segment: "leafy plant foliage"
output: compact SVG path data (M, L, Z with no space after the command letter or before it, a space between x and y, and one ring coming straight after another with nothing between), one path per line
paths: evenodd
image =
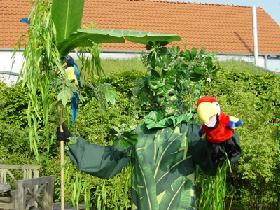
M151 50L150 53L143 56L143 60L147 67L149 76L138 82L139 89L138 87L137 95L140 104L150 106L153 111L145 119L145 123L149 128L158 127L175 126L183 122L189 122L193 115L195 107L193 102L200 96L201 82L199 81L210 80L219 68L214 61L214 57L210 54L205 53L204 50L197 51L196 49L182 51L178 48L167 48L155 45ZM187 100L183 100L186 96Z
M182 97L187 93L195 100L200 96L200 87L198 81L212 77L212 76L218 69L214 62L214 57L206 54L202 49L198 54L196 50L188 51L182 51L177 48L166 48L156 44L151 47L149 53L143 56L143 60L148 70L147 75L140 83L139 88L136 92L140 105L149 105L152 111L144 117L144 122L142 126L136 130L137 138L135 145L133 154L133 186L132 199L136 209L148 209L152 210L163 209L169 210L196 209L194 189L194 185L195 169L192 161L192 156L188 155L190 151L188 147L189 143L192 139L187 139L189 129L193 131L190 124L194 119L194 103L187 108L183 102ZM204 60L208 61L207 65L203 65ZM190 91L193 84L195 91ZM196 72L196 68L201 70Z
M266 72L258 69L252 65L240 62L226 62L221 64L221 68L211 82L205 81L202 86L202 94L216 95L224 112L238 117L243 120L245 124L237 130L240 137L243 154L237 165L233 169L233 173L226 181L233 187L226 191L226 209L231 205L231 209L277 209L276 179L278 182L276 160L278 160L277 135L277 127L278 123L277 114L278 105L277 96L278 92L277 81L277 75L270 72ZM79 112L79 116L77 120L77 130L84 138L93 143L105 145L117 143L123 131L128 130L143 122L143 117L150 111L148 106L139 107L133 100L134 88L138 86L134 81L143 79L145 71L131 71L136 61L126 61L128 65L123 65L121 61L114 61L113 66L122 66L127 71L121 74L110 72L111 76L103 78L101 82L110 83L117 91L118 99L114 107L110 104L101 111L99 101L95 99L92 89L86 86L81 89L85 98ZM28 134L26 112L29 100L26 89L22 88L20 84L9 88L0 83L0 163L14 163L23 164L34 163L34 155L29 151ZM97 205L102 209L125 209L131 206L130 200L131 195L128 190L131 186L130 182L131 172L129 168L122 171L122 173L108 180L104 180L82 173L82 185L88 183L93 207L98 209ZM56 175L55 201L59 199L60 170L58 153L55 149L59 145L53 144L50 155L51 161L43 164L42 175ZM70 198L73 192L76 170L67 158L65 169L65 189L65 195L67 202L71 202ZM50 117L50 133L55 133L56 122ZM79 199L81 203L84 199L84 191L82 190ZM103 61L104 67L110 66L107 61ZM38 130L43 133L43 127L38 125ZM185 101L188 96L184 95L183 103L188 106Z
M46 148L48 151L51 140L49 129L49 115L56 97L55 92L59 90L69 92L66 87L68 86L64 76L64 73L60 61L60 55L55 44L55 29L52 22L51 12L51 3L47 1L34 1L32 10L30 16L31 22L28 31L28 40L26 44L24 53L25 61L23 65L21 74L22 76L23 86L26 86L29 99L27 114L28 118L30 149L34 152L36 160L40 160L39 149L42 144L42 139L47 143ZM44 131L42 136L39 135L38 129L39 125L43 126ZM65 97L61 97L62 100Z

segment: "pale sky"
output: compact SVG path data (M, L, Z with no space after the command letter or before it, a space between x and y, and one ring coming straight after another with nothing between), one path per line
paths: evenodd
M262 7L272 18L278 22L278 25L280 25L280 2L276 0L247 0L249 1L241 0L177 0L180 1L190 2L201 3L210 3L223 4L234 5L247 6L251 6L256 5L254 6Z

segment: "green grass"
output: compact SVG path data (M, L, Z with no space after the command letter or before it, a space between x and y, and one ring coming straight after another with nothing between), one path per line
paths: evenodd
M226 179L228 172L228 166L226 162L225 164L224 164L218 168L217 173L215 176L210 176L200 175L199 180L200 178L200 185L202 189L200 196L199 203L199 209L202 210L207 210L211 209L216 210L224 210L224 201L226 194Z
M135 58L131 59L102 59L101 62L102 68L103 68L106 75L112 75L110 74L120 73L128 71L135 72L135 71L142 72L146 72L146 69L140 58ZM265 69L260 67L256 67L254 64L243 61L240 61L231 60L227 61L223 61L219 62L220 66L226 71L243 72L256 74L260 75L265 74L277 74L274 72L265 70Z
M253 63L250 63L243 61L227 60L229 61L225 61L219 62L222 69L232 71L239 72L243 72L255 74L276 74L275 72L269 71L265 69L260 67L256 67Z
M101 62L102 68L104 69L104 73L107 75L129 71L134 72L145 72L146 70L140 58L135 58L131 59L124 60L116 59L102 59Z

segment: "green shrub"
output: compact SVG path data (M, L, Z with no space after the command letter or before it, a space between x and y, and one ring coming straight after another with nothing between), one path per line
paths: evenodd
M28 133L26 129L27 124L27 120L26 113L27 105L26 90L19 85L16 85L10 88L5 87L3 84L0 87L0 110L1 108L0 117L0 143L1 147L0 158L1 161L7 161L13 159L8 156L17 153L23 153L29 154ZM20 161L20 158L17 159ZM14 156L15 158L18 156Z
M274 166L277 149L277 98L277 75L270 72L265 72L246 63L234 62L221 62L222 69L212 82L205 84L203 90L205 95L216 95L224 112L244 120L244 125L237 130L240 137L243 154L234 170L229 183L232 187L227 196L227 205L232 202L232 209L276 209L275 202L276 197L274 193L275 170ZM117 137L118 133L123 131L127 127L132 127L140 123L146 111L137 107L133 101L133 89L135 85L134 81L144 76L143 70L129 72L123 71L116 74L120 70L107 71L111 73L100 82L111 83L117 92L117 105L106 105L102 104L94 98L94 88L95 84L91 87L85 87L82 91L85 98L79 107L76 129L71 131L78 133L91 142L105 145L112 144ZM26 115L26 110L28 102L25 89L18 85L8 88L0 84L0 163L26 164L36 163L29 149ZM119 209L129 205L129 196L127 192L130 174L129 167L113 179L103 180L82 173L82 185L88 185L94 205L101 205L106 209ZM54 142L51 148L51 153L47 160L41 163L43 167L41 175L56 175L55 190L55 199L59 201L60 181L59 145ZM77 171L66 156L65 195L66 201L70 203ZM50 124L52 126L51 131L54 137L56 124L53 119ZM135 65L134 61L125 65L125 61L120 61L125 68ZM85 193L81 191L80 201L82 201ZM118 61L114 61L111 66L118 66Z
M142 76L143 73L137 72L133 75L127 72L122 72L109 77L105 77L91 86L86 86L81 90L85 99L79 106L78 116L75 130L71 129L72 132L80 135L90 142L103 145L113 144L119 133L128 129L136 126L143 115L140 109L131 102L132 91L135 84L134 80ZM2 85L0 95L0 106L2 110L0 114L0 163L23 164L36 163L29 148L26 112L28 101L26 90L19 85L9 88ZM130 187L130 168L126 169L116 176L107 180L103 180L77 171L75 167L66 156L65 171L65 200L70 204L77 175L81 174L81 180L82 186L89 186L85 189L91 192L92 203L99 205L107 209L118 209L122 207L130 207L130 199L127 192ZM55 200L60 201L60 171L59 146L55 141L51 147L49 155L45 160L38 164L42 165L41 175L56 175L55 186ZM117 92L117 101L115 105L103 104L95 98L94 88L101 82L111 83ZM55 131L56 123L53 119L50 123L52 133L55 137ZM82 190L79 200L83 203L85 190ZM65 114L70 114L68 109Z
M26 112L28 104L27 93L27 89L21 87L21 84L17 84L11 87L12 88L8 88L7 88L4 84L0 85L0 110L1 108L0 117L1 122L2 120L9 124L11 124L15 123L24 128L27 124L27 119Z
M240 136L243 153L232 175L231 184L235 189L233 209L276 209L275 204L276 200L275 171L275 157L277 150L277 104L277 76L275 73L264 71L244 62L232 62L221 63L222 70L217 75L215 79L211 83L205 84L203 91L205 95L213 95L217 97L223 111L229 115L238 117L244 121L244 125L236 130Z

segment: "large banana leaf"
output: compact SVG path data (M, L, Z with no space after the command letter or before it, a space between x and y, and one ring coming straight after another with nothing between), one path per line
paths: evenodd
M167 43L175 41L179 41L181 40L180 36L179 36L175 34L167 34L148 32L129 31L125 31L125 35L124 35L126 40L137 43L148 44L148 42L160 42Z
M121 43L125 42L124 38L121 36L115 36L113 30L99 30L97 29L85 30L80 29L73 33L68 37L69 38L58 44L58 49L61 55L65 55L73 49L77 47L88 47L92 46L93 42L96 43Z
M56 42L59 44L70 36L70 34L76 31L81 27L81 22L83 14L83 12L84 0L53 0L52 9L52 17L56 30Z
M188 142L187 135L189 126L183 125L179 127L171 128L167 127L159 130L149 131L143 125L139 131L138 140L135 147L135 151L133 179L133 198L134 208L138 210L178 210L195 209L194 173L194 167L192 159L188 152Z
M180 37L174 34L164 34L147 32L143 32L131 31L111 29L112 30L98 29L77 29L77 32L73 32L69 37L58 45L59 52L63 55L67 54L71 50L77 47L82 47L91 46L92 42L99 43L122 43L126 40L138 43L146 44L151 41L152 42L169 42L173 41L180 40Z
M92 42L99 43L120 43L125 42L125 39L132 42L140 43L144 44L148 44L148 42L161 42L168 43L174 41L179 41L180 37L174 34L165 34L146 32L131 31L121 30L112 30L90 29L80 29L83 12L84 0L53 0L52 8L51 13L52 17L56 30L56 43L62 56L66 54L73 49L77 47L87 47L92 45Z
M150 32L145 32L128 30L116 29L106 30L98 29L100 30L86 29L80 29L79 32L91 33L96 32L102 32L107 34L111 34L109 35L117 37L122 37L128 41L134 42L137 43L148 44L148 42L166 42L179 41L181 40L180 36L179 36L175 34L166 34Z

